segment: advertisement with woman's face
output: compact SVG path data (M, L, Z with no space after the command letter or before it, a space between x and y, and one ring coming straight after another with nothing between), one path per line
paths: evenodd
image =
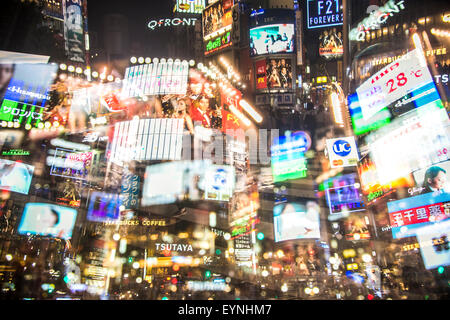
M72 231L76 220L77 212L75 209L46 203L27 203L24 209L21 221L18 230L19 234L31 234L43 236L47 236L64 239L70 239L72 235Z

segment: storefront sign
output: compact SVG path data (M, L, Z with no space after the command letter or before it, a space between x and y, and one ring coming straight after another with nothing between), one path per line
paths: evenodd
M341 0L308 0L307 7L307 25L308 29L318 28L330 26L343 25L343 15L341 7L342 5Z
M156 243L155 246L156 246L156 250L165 251L163 250L178 251L193 251L193 248L191 244L185 244L165 243Z

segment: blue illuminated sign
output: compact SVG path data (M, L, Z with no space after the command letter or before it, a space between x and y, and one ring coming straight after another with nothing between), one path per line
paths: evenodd
M343 25L343 15L341 5L341 0L308 0L307 7L307 25L308 29L319 28L332 26Z
M351 153L351 147L349 143L347 141L343 140L337 140L333 145L333 151L338 155L342 157L344 157Z

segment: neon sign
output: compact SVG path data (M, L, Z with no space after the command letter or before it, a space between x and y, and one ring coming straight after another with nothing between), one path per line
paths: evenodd
M308 18L307 16L308 29L318 28L330 26L335 26L343 24L343 15L341 7L341 0L308 0L307 9Z
M155 20L151 20L148 24L148 28L152 30L155 30L155 28L159 28L163 26L165 27L178 26L194 26L197 19L198 18L181 18L175 17L177 18L170 19L166 18L166 19Z
M396 2L396 3L392 0L390 0L383 6L374 11L371 12L369 16L359 23L357 27L352 29L349 34L349 39L355 41L364 41L366 34L372 30L379 29L381 25L385 23L388 19L390 17L394 15L394 13L398 13L402 10L405 9L403 0Z
M231 32L229 31L222 36L219 36L214 39L209 40L206 44L206 48L205 55L208 55L214 52L232 45L231 36Z

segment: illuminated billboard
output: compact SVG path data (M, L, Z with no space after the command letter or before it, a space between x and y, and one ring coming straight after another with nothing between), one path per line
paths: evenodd
M352 166L356 166L359 159L358 150L356 144L355 138L351 136L352 137L344 137L332 139L327 139L326 144L331 168L345 167Z
M175 5L174 12L184 13L197 14L202 14L202 12L205 8L206 2L206 0L177 0Z
M413 172L413 175L416 182L416 187L410 190L408 194L413 195L416 193L425 193L437 191L444 192L450 192L450 161L443 161L445 162L436 163L429 167L418 170Z
M183 135L183 119L165 119L140 119L116 123L114 130L114 137L111 146L111 150L110 161L116 161L147 160L180 160L181 156Z
M180 62L179 60L161 59L148 64L138 65L126 68L122 93L124 97L141 97L145 95L179 94L185 94L187 89L189 70L189 66L187 61Z
M319 55L327 60L342 58L344 52L342 32L340 31L336 31L336 28L334 28L323 31L319 38Z
M231 0L220 0L208 6L202 13L202 18L203 34L204 40L208 40L211 38L224 33L232 29L232 7L235 1Z
M294 50L294 24L274 24L272 25L268 25L257 27L250 29L250 55L253 56L266 54L285 53L292 53Z
M391 227L392 225L392 235L394 239L416 236L417 231L421 228L435 223L450 218L450 193L431 192L387 203Z
M30 234L66 239L70 239L72 235L72 231L77 217L77 211L71 208L55 205L48 203L26 203L18 229L18 233L23 235Z
M417 237L420 247L420 249L424 264L426 269L434 269L442 266L446 266L450 265L450 248L449 244L450 232L450 221L444 221L418 230Z
M369 222L368 217L364 215L360 216L361 215L352 215L348 217L344 223L345 233L345 239L351 241L364 240L368 240L371 238L368 226Z
M115 221L119 219L120 209L119 209L122 204L119 194L113 194L101 192L92 192L88 209L87 216L87 220L96 222L100 222Z
M331 179L332 185L331 187L326 188L326 198L328 206L330 211L330 215L339 214L347 214L351 212L365 211L365 206L362 198L359 181L358 183L357 178L355 173L351 174L336 177Z
M84 42L83 19L83 0L63 0L64 29L65 48L68 58L72 61L84 63L85 61L84 52Z
M34 170L34 166L33 166L19 162L9 161L11 160L0 159L0 189L24 194L28 194Z
M304 155L311 145L311 140L308 134L302 131L298 131L288 135L279 137L271 146L271 163L274 182L278 182L293 179L303 178L306 177L307 169L306 164L307 162Z
M369 148L370 156L376 166L380 183L385 184L409 174L414 171L430 166L433 164L450 159L450 155L442 150L450 150L449 130L450 129L447 112L443 109L437 109L432 105L415 109L395 120L390 124L369 135L366 139Z
M210 39L206 42L205 43L205 56L215 52L219 50L223 49L232 45L231 32L232 31L228 31L223 34Z
M409 52L399 59L386 66L367 80L360 86L356 89L363 117L363 119L367 120L384 108L413 91L433 82L433 81L423 54L418 48ZM410 100L415 100L427 95L429 91L422 92L417 96L411 98Z
M93 155L91 151L84 152L71 150L70 149L56 148L53 157L51 161L50 175L58 176L67 178L74 179L86 180L92 163L92 159Z
M148 205L167 204L185 200L209 200L228 201L233 192L235 184L235 172L233 167L229 166L225 166L213 165L210 160L197 160L193 161L181 161L162 163L146 167L142 199L142 205L146 206Z
M281 58L267 58L266 60L262 60L255 62L256 72L256 89L292 89L292 66L291 59Z
M343 23L342 0L307 0L307 28L309 29L326 27L333 26L342 25Z
M283 203L274 206L274 232L275 242L279 242L288 240L305 239L320 239L320 208L318 204L312 201L309 201L304 204L294 202L292 203Z

